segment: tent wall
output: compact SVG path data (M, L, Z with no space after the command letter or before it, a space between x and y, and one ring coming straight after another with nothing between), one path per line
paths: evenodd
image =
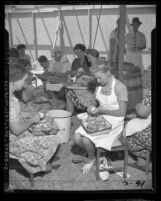
M55 11L53 12L39 12L41 13L24 12L10 13L6 14L5 23L5 28L9 31L10 35L10 46L14 47L20 43L25 43L27 47L27 53L31 55L32 61L36 60L37 56L45 55L49 58L51 55L52 50L58 23L59 21L59 11ZM79 10L62 10L61 12L63 24L63 31L62 29L64 45L64 50L71 62L75 56L74 56L73 52L73 48L76 43L81 43L85 44L88 49L89 46L93 47L95 37L97 24L100 10L98 9L81 9ZM142 22L140 29L145 35L147 40L147 47L143 54L143 60L144 68L150 67L151 63L151 33L152 29L156 27L156 15L155 6L144 8L145 7L133 8L127 8L127 15L129 23L130 23L133 17L139 17ZM107 57L109 46L109 37L110 33L116 26L116 21L119 16L119 8L108 8L106 9L102 9L94 48L100 51L101 56ZM60 38L58 37L56 44L57 46L60 45ZM127 23L129 29L131 27Z

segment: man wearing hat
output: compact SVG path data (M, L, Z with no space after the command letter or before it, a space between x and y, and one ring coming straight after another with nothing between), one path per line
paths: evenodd
M132 32L128 33L125 38L125 43L127 46L127 53L125 57L125 62L133 63L135 65L140 67L141 68L141 72L143 71L142 54L142 50L146 48L146 40L145 36L142 32L138 31L139 28L142 23L137 16L132 19L132 25L131 23L132 28Z

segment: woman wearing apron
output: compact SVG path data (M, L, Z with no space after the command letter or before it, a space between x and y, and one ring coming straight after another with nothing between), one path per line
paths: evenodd
M96 88L95 95L96 100L99 102L99 106L93 111L91 105L87 110L88 114L95 116L101 115L111 123L112 127L110 133L93 136L86 133L86 132L81 125L75 132L74 139L76 144L80 146L86 150L88 154L88 158L87 162L83 165L83 172L89 172L93 166L95 159L95 147L101 147L107 150L111 151L112 146L115 141L119 138L124 126L124 119L126 112L128 98L127 97L127 91L126 86L114 77L110 72L110 68L106 62L100 61L95 68L92 69L93 76L96 78L98 83L99 83L99 87Z

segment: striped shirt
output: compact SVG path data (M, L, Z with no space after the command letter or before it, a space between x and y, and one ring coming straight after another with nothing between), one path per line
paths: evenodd
M125 38L125 42L127 45L127 51L130 52L138 52L137 48L138 46L142 46L146 45L146 39L144 33L137 31L136 33L132 32L127 34Z

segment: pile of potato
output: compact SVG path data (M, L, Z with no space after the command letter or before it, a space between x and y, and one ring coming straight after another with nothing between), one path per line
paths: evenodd
M111 124L102 116L100 115L96 117L90 116L89 116L85 119L82 120L82 123L86 130L91 133L96 132L107 129L111 128Z
M35 132L39 132L37 131L44 132L47 134L56 134L58 132L59 128L55 121L54 122L54 118L50 116L45 116L44 119L43 119L37 124L31 126L32 131Z

